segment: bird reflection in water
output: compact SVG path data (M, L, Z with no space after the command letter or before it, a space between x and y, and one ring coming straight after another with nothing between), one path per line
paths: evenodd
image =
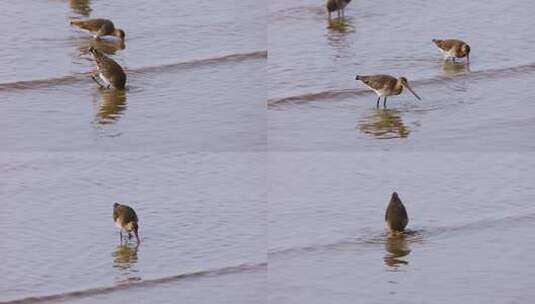
M138 281L142 279L138 275L138 271L135 267L138 260L138 252L139 244L134 245L123 244L116 247L116 248L112 254L113 258L113 268L118 271L117 283L127 283L133 281Z
M353 26L348 18L345 19L347 20L338 20L334 19L329 22L328 23L327 29L329 30L329 34L334 34L338 33L338 34L354 32L355 30L354 26Z
M100 93L101 99L98 111L96 114L96 122L99 124L113 124L119 119L126 108L126 90L121 90L109 89L107 90L100 90L101 94Z
M392 235L388 236L385 242L385 248L387 253L384 258L385 265L396 269L400 266L409 264L407 263L409 262L401 258L408 256L411 251L409 247L408 241L405 234L400 234L398 235Z
M76 13L88 17L92 10L90 6L91 5L90 0L71 0L69 1L71 9Z
M467 64L463 62L456 62L450 61L449 60L443 62L442 68L445 75L450 76L467 72L470 72L470 69L469 64Z
M375 136L377 138L381 139L402 138L406 138L410 133L410 129L406 126L404 124L402 120L400 111L392 109L378 109L370 115L362 119L359 123L359 128L363 133Z

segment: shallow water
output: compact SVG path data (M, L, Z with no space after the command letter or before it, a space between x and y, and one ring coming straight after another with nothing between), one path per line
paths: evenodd
M355 303L355 299L366 299L365 303L443 303L454 299L459 302L505 303L528 302L534 294L530 286L535 264L529 257L535 246L535 241L528 236L535 220L535 209L531 201L535 191L531 179L535 171L534 153L387 153L293 152L289 153L271 153L269 167L270 203L269 228L269 300L274 303ZM392 191L397 191L409 214L408 234L402 238L387 238L383 224L384 212Z
M406 151L438 150L443 151L533 151L535 147L529 125L533 124L533 86L529 85L535 73L535 40L532 29L535 25L535 20L526 17L535 7L531 1L517 1L513 4L501 1L492 1L467 3L463 1L406 1L396 5L388 1L352 1L346 10L347 24L345 31L328 28L325 14L316 2L307 0L292 2L275 0L270 7L269 50L269 145L271 150L294 151L332 151L349 150L366 151L375 150ZM376 95L355 79L356 74L388 74L406 76L423 101L419 102L407 91L388 99L387 110L376 109ZM430 39L453 37L468 41L472 48L471 65L444 63L441 55Z
M0 25L6 30L0 38L0 113L0 222L0 303L116 303L120 302L181 303L423 303L525 303L535 296L530 284L535 272L531 257L535 243L529 236L535 217L533 176L535 172L534 109L535 39L532 1L420 1L352 1L346 10L346 26L328 27L322 0L222 1L135 1L58 0L31 3L9 0L2 2ZM124 66L129 78L125 92L100 90L89 76L95 65L87 50L93 45ZM389 98L386 108L376 106L376 95L354 79L358 75L382 73L406 77L423 100L419 102L408 92ZM141 246L132 241L122 245L111 218L112 204L118 201L134 206L141 220ZM108 17L127 33L124 46L112 38L97 42L68 22L87 17ZM406 235L393 238L384 233L384 211L392 191L398 191L411 218ZM466 40L472 47L471 64L445 62L430 39L452 37Z
M16 31L6 31L0 56L0 64L5 68L0 71L0 111L8 113L0 123L0 133L5 151L38 151L42 150L77 151L82 150L113 151L262 151L266 146L265 76L266 52L266 7L230 0L197 2L194 10L183 9L187 1L161 1L153 4L142 1L116 1L110 4L96 1L48 1L37 3L30 9L19 1L4 2L0 23L5 28L10 24L21 24ZM117 95L99 89L88 75L94 68L93 60L87 50L91 43L102 50L113 50L116 40L110 38L95 44L88 34L68 25L70 20L85 17L78 12L84 12L84 3L91 9L90 17L113 16L114 24L126 31L125 49L112 52L111 57L124 66L128 76L126 93ZM241 9L247 10L248 14L239 13Z
M265 299L266 255L265 215L266 211L265 175L266 123L265 90L267 47L266 39L267 4L232 0L196 2L194 8L188 1L118 1L108 2L85 0L24 2L10 0L1 2L0 25L7 30L0 38L0 111L4 114L0 124L0 267L0 302L15 301L22 303L113 303L127 299L134 303L142 297L151 303L168 303L180 298L182 303L216 302L223 299L236 303L251 303L256 297ZM127 74L127 90L123 92L100 90L89 76L95 65L87 50L92 46L98 48L122 65ZM133 241L121 247L118 232L111 219L112 205L116 200L134 206L140 218L142 243L138 248ZM97 43L86 33L68 24L72 19L107 17L126 32L125 45L110 37Z
M126 294L134 299L140 290L155 303L169 302L177 294L186 293L188 298L212 302L217 298L247 299L264 288L266 252L265 247L265 215L266 209L264 155L256 153L36 153L2 153L0 164L2 178L0 231L8 232L2 234L2 262L0 266L0 301L55 295L59 299L94 302L98 299ZM140 219L140 247L133 240L122 246L112 219L112 205L116 200L134 207ZM218 289L218 294L210 294L205 291L217 281L225 286ZM242 290L236 282L246 282L250 290ZM183 290L182 284L188 284L187 292Z

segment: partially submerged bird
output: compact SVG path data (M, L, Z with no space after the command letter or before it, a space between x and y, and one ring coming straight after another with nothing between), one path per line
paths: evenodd
M93 47L92 46L89 50L94 56L97 68L98 75L95 73L92 74L92 79L100 86L104 88L108 88L113 87L117 89L125 89L126 79L126 75L124 71L120 65L112 59L108 57ZM97 79L97 77L105 83L101 84Z
M95 39L100 39L101 36L106 36L108 35L115 36L124 41L125 37L125 32L120 29L116 29L112 21L107 19L100 18L98 19L76 20L70 22L70 24L78 27L88 31L92 33Z
M398 233L403 232L408 223L408 216L406 210L399 197L397 192L393 192L390 202L386 210L385 215L385 221L387 226L391 233Z
M463 41L455 39L448 39L444 40L434 39L431 41L437 46L444 56L445 59L450 59L455 62L455 58L462 58L466 57L466 63L469 64L469 55L471 50L469 45Z
M401 77L398 79L392 76L388 75L370 75L368 76L356 75L355 79L361 81L378 95L377 104L378 108L381 97L384 97L384 107L386 107L386 101L388 96L398 95L402 93L403 88L407 88L418 100L422 100L412 89L409 85L407 80L405 77Z
M138 243L140 243L138 232L138 218L135 212L131 207L117 203L114 203L113 208L113 219L116 225L120 230L120 238L122 243L123 238L122 231L125 230L128 234L128 239L131 239L133 231Z
M326 7L328 14L328 19L330 22L331 18L331 13L335 11L337 11L338 20L340 21L340 18L344 19L344 10L347 5L352 1L350 0L326 0Z

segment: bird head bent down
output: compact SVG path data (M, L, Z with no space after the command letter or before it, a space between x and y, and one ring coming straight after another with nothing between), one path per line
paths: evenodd
M422 100L421 99L412 89L409 85L407 78L406 78L402 76L402 77L399 78L399 82L403 87L408 89L418 100Z
M115 36L119 38L124 41L125 39L125 32L121 29L115 29L114 33L114 37Z

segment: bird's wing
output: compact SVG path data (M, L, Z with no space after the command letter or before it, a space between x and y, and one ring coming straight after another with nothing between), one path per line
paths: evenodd
M361 78L362 82L368 86L369 87L376 90L380 90L389 85L391 81L395 82L397 81L395 78L389 75L372 75L368 76L362 76Z

